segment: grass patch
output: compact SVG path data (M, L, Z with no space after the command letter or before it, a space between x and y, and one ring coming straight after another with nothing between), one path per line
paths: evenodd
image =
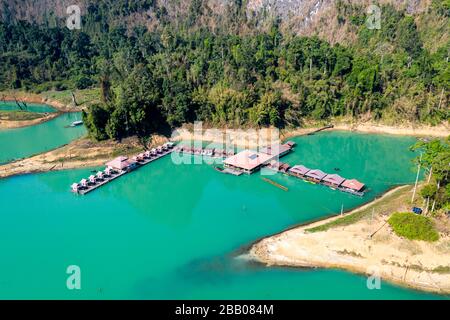
M74 92L78 105L83 106L91 104L91 103L100 102L100 88L91 88L93 89L75 90ZM51 91L43 92L42 95L50 99L55 100L67 105L72 103L72 90L64 90L62 91Z
M435 268L434 267L433 272L437 273L444 274L450 273L450 266L439 266Z
M359 221L363 219L371 216L373 211L377 214L381 212L391 212L398 209L399 204L403 203L406 199L410 190L410 188L405 187L394 192L382 200L367 207L363 209L355 211L354 213L346 215L343 217L315 227L304 230L310 232L318 232L325 231L331 228L341 226L345 226L350 225Z
M432 222L429 218L423 216L408 212L396 212L389 218L388 222L394 231L398 236L404 237L411 240L436 241L439 239L439 234L435 229Z
M47 115L44 113L38 113L26 111L0 111L0 118L1 120L14 121L21 121L32 120L45 117Z

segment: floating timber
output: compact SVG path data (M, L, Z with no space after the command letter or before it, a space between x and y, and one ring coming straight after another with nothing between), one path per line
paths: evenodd
M266 178L262 178L264 181L269 183L283 190L284 191L288 191L288 188L270 179Z
M307 134L308 135L314 135L314 134L319 132L325 130L329 129L334 128L334 125L328 125L323 127L322 127Z

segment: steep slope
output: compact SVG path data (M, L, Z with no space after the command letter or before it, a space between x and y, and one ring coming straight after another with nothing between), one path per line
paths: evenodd
M83 16L89 14L107 15L110 25L124 24L131 28L136 25L144 25L151 30L167 23L177 26L186 24L191 28L206 26L213 31L217 26L227 25L231 32L248 33L260 28L265 29L269 22L276 18L281 19L282 30L288 31L301 35L316 35L332 43L348 43L356 39L355 30L349 21L343 18L343 14L349 14L367 7L373 2L369 0L197 0L181 0L177 1L167 0L81 0L76 2L80 7ZM23 20L39 23L62 23L67 15L66 8L74 2L70 0L1 0L0 11L2 21ZM390 3L397 9L404 9L408 14L419 15L427 11L431 4L431 0L380 0L379 4Z

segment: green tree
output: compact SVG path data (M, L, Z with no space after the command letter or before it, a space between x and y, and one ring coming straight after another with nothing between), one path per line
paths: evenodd
M98 104L94 104L89 107L88 112L82 111L82 117L83 121L89 132L90 136L96 140L103 140L107 138L107 134L105 130L106 125L109 119L109 114L104 105Z

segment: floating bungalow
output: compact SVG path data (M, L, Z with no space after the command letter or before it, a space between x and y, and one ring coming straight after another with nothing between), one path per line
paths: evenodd
M355 179L348 179L350 180L345 180L341 185L340 187L343 189L348 189L349 191L362 192L365 186L364 184ZM347 190L342 190L345 191Z
M96 178L98 180L103 180L104 178L104 173L100 171L98 173L97 171Z
M88 187L88 183L87 179L82 179L80 182L80 183L81 188L86 188Z
M345 178L343 178L340 176L336 174L329 174L325 176L322 181L324 185L331 186L329 187L335 188L339 187L345 180Z
M204 148L206 149L203 149L201 153L202 155L212 157L214 153L215 149L214 148L210 149L208 148Z
M268 164L267 168L269 168L275 171L283 173L287 173L288 169L289 171L290 166L289 164L280 162L273 160Z
M113 171L112 167L107 166L104 171L104 175L107 177L112 176L110 175L114 172Z
M204 156L218 158L225 158L225 157L234 155L234 151L231 151L227 152L226 150L213 148L193 148L189 146L185 145L183 146L178 146L174 148L174 151L180 153L194 155Z
M71 186L71 191L75 193L84 195L129 172L141 166L145 165L166 155L173 151L174 143L166 143L164 145L149 151L148 150L135 156L133 156L131 160L128 157L120 156L108 162L104 171L100 171L95 174L90 176L88 180L83 179L78 183L73 183Z
M292 167L287 171L290 173L290 174L300 178L305 178L305 174L311 170L311 169L308 168L302 165L296 165Z
M354 179L348 180L336 174L329 174L325 173L320 170L316 169L312 170L302 165L295 165L286 172L290 175L304 180L309 181L327 186L335 190L339 190L345 192L360 196L364 195L363 189L365 185Z
M71 189L72 191L77 193L79 190L80 185L78 183L74 183L71 185Z
M322 181L323 179L327 174L322 171L317 169L315 169L308 171L305 175L305 179L312 182L318 183Z

